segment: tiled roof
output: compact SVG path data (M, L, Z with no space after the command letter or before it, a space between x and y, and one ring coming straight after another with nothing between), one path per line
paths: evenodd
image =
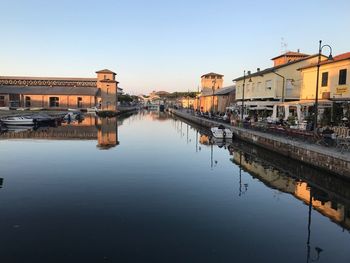
M236 90L234 89L236 89L234 85L231 86L225 87L224 87L216 90L214 94L217 95L226 95L234 91Z
M320 62L320 66L321 65L329 64L341 61L350 59L350 52L346 52L348 53L344 53L333 57L333 60L325 60ZM317 63L316 63L300 68L299 70L305 69L317 66Z
M213 95L213 91L212 88L203 88L201 91L201 96L212 96Z
M249 76L246 75L246 79L250 78L249 77L253 77L265 74L270 73L276 70L290 65L304 61L308 59L313 58L318 56L318 54L314 54L316 55L311 55L307 57L303 58L302 59L293 61L273 67L258 71L249 75ZM238 81L243 79L244 77L242 76L232 80L234 81ZM321 55L324 57L326 56Z
M99 89L91 87L61 87L57 86L53 87L35 86L24 87L14 86L0 86L0 94L16 94L39 95L80 95L95 96L97 93Z
M223 77L224 75L219 74L212 72L210 73L208 73L201 76L201 77L210 76L219 76Z
M286 56L287 57L306 57L310 55L302 53L298 52L295 52L289 51L285 53L271 59L272 60L274 60L278 58Z
M116 75L116 73L112 71L107 69L103 69L103 70L96 71L96 73L111 73L115 75Z
M37 77L19 76L0 76L0 80L4 79L15 80L46 80L51 81L49 80L66 81L89 81L94 82L92 81L97 81L97 78L82 78L64 77Z

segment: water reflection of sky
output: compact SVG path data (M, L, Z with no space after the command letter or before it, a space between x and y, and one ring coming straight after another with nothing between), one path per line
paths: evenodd
M319 262L347 262L350 256L348 249L350 239L349 232L314 209L311 213L310 235L308 235L309 206L292 194L270 187L257 176L233 162L228 149L202 144L196 138L199 133L185 123L164 117L155 113L151 115L145 113L131 116L118 125L118 140L120 144L106 151L96 149L96 140L0 140L0 177L4 178L3 186L0 190L0 231L0 259L7 262L147 262L263 262L303 262L307 260L308 247L307 242L309 236L309 261L317 259L316 247L324 249L320 254Z

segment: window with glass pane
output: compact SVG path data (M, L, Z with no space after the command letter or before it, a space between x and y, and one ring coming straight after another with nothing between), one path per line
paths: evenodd
M265 85L266 89L270 89L271 91L272 87L272 80L266 80Z
M322 79L321 86L323 87L327 87L328 85L328 72L323 72L322 75Z
M49 100L50 107L59 107L59 98L57 97L50 97Z
M347 73L347 69L343 69L339 71L339 83L337 84L341 85L345 85L346 83Z

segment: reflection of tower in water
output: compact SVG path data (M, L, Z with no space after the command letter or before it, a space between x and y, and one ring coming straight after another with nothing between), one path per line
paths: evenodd
M111 148L114 147L119 144L118 139L117 124L117 120L116 116L111 118L102 118L98 120L98 126L97 124L98 130L98 143L97 147L101 149L106 150Z

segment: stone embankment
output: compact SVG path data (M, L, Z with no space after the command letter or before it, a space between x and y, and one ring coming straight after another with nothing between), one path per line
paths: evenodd
M226 127L232 130L237 138L275 152L288 157L308 164L318 168L322 169L350 180L350 153L348 152L341 153L335 149L306 143L301 141L293 140L275 135L232 126L228 124L225 124ZM175 115L198 125L208 128L221 124L223 124L215 121L194 116L185 112L176 110L170 110Z
M118 106L117 115L118 115L130 112L136 111L140 108L137 106Z

